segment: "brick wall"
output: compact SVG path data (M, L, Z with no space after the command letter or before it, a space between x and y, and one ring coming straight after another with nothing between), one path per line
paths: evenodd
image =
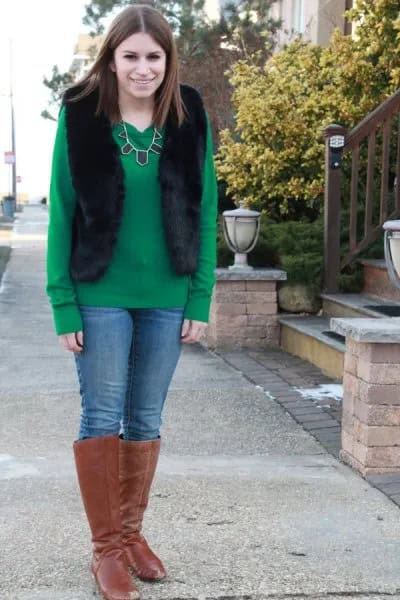
M342 445L341 458L364 475L372 473L381 473L400 470L400 344L388 343L362 343L347 337L344 365L343 388L344 386L342 428Z

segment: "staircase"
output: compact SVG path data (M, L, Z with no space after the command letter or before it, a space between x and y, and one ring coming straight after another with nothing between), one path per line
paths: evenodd
M336 379L342 379L345 342L343 337L330 331L330 317L361 317L384 318L390 316L400 317L400 290L395 289L388 276L384 260L363 260L364 282L364 287L361 294L322 294L322 308L318 316L307 316L289 315L281 316L279 320L281 327L281 347L286 351L307 360L317 366L322 372Z
M325 192L324 291L321 295L322 308L319 314L310 316L282 315L279 319L281 330L281 347L288 352L311 362L328 375L336 379L342 379L345 343L344 338L330 330L330 317L369 317L378 319L388 317L400 317L400 290L396 289L388 276L384 260L361 260L360 255L383 234L382 224L387 220L400 218L400 90L396 91L348 133L343 127L332 125L326 128ZM362 264L364 276L364 286L361 294L342 294L338 292L339 273L354 261L358 261ZM336 136L344 136L343 160L351 160L350 180L343 183L341 166L333 165L329 141ZM347 241L347 252L340 250L344 237ZM343 214L349 215L343 232ZM343 199L343 189L348 192ZM380 168L377 174L377 164Z

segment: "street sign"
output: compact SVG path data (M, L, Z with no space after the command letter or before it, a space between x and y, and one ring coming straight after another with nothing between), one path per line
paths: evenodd
M4 152L4 160L5 164L14 164L15 162L15 155L13 151L8 151Z

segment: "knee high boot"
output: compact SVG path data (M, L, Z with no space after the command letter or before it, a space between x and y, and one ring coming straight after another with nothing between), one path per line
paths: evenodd
M166 576L165 568L160 560L149 547L145 539L141 533L143 516L148 504L150 491L158 460L160 449L160 438L154 440L142 441L136 441L120 440L120 485L121 507L122 536L128 561L135 575L145 581L156 581L162 579Z
M93 552L91 567L92 572L97 582L101 592L106 600L134 600L139 599L140 595L129 574L127 559L122 541L121 530L119 487L119 436L110 435L82 440L74 442L74 454L76 467L81 494L85 510L92 534Z

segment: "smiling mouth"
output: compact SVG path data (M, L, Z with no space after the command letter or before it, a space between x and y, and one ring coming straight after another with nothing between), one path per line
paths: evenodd
M150 80L143 80L133 79L132 81L135 83L143 85L146 85L152 82L156 78L154 78Z

